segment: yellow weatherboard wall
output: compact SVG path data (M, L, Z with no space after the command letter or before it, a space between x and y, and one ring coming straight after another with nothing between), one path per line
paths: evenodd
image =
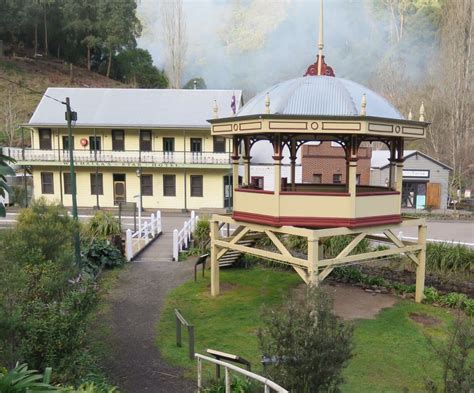
M137 202L140 191L140 179L137 175L137 169L141 167L141 175L152 175L152 196L142 195L143 207L153 209L183 209L186 204L187 209L214 208L224 208L224 176L230 175L230 164L224 160L229 156L229 145L226 140L225 153L213 153L214 145L210 130L152 129L152 152L142 152L142 156L157 154L163 154L163 138L174 138L174 154L178 161L183 159L183 150L187 155L187 161L183 162L162 164L158 163L155 167L149 162L138 163L139 137L139 129L124 129L124 151L112 151L112 128L73 128L77 193L77 202L79 207L94 207L97 203L97 196L91 192L91 177L96 171L95 156L89 145L89 137L96 135L101 138L101 150L99 155L107 155L107 162L97 162L98 173L102 174L103 184L103 195L99 195L99 206L104 207L114 207L113 174L125 174L126 202ZM51 150L40 150L39 129L32 130L32 152L37 155L28 163L32 166L34 193L35 198L42 196L50 200L61 202L66 206L72 206L71 195L64 193L64 173L69 173L69 161L63 145L63 136L68 136L66 128L51 128ZM208 157L211 161L190 161L191 138L202 138L202 155ZM41 172L53 173L54 194L42 194ZM191 179L192 175L201 175L203 179L203 197L191 196ZM175 191L175 196L164 196L163 175L176 175ZM82 146L80 141L84 138L88 141L87 146ZM220 161L216 162L212 161L214 155L218 156Z

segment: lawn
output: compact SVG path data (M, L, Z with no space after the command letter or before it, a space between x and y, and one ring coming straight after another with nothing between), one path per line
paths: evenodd
M173 312L174 308L179 308L186 319L195 326L196 352L205 353L206 347L241 355L250 361L256 370L260 371L259 363L261 356L258 347L256 332L259 325L262 306L276 306L289 296L291 289L302 283L295 273L257 267L250 270L237 269L221 271L221 286L222 294L217 298L210 298L209 278L201 279L196 283L189 282L174 290L168 298L158 329L157 344L163 355L170 363L182 366L194 374L195 366L187 357L187 346L178 349L175 344L175 321ZM441 374L440 364L435 361L427 343L426 335L430 335L439 339L444 337L448 327L453 318L448 310L402 300L394 307L384 310L373 320L360 320L355 323L355 355L345 372L346 383L343 387L343 392L403 392L407 388L411 392L422 391L425 377L429 375L438 380ZM409 317L413 312L435 318L439 323L429 327L414 321Z

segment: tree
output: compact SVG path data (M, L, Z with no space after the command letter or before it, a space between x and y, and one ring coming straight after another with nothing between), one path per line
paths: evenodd
M113 57L114 53L124 48L132 49L136 47L136 38L140 36L142 27L140 22L136 15L136 2L133 0L123 0L117 1L101 0L99 3L99 15L101 35L105 46L108 52L108 59L106 76L110 78Z
M140 48L128 49L123 51L116 56L114 60L114 65L112 75L114 78L123 82L131 84L135 87L144 88L166 88L168 85L168 80L166 74L153 65L152 57L148 51Z
M320 289L310 286L302 298L290 300L281 310L271 310L263 313L263 328L258 332L261 350L274 363L267 369L270 377L281 385L292 391L303 393L311 393L333 391L343 380L341 374L348 361L352 357L353 345L352 341L353 333L353 326L342 323L332 312L332 302L328 295Z
M186 27L185 18L183 10L183 0L162 2L161 9L161 13L162 23L166 53L167 57L166 62L166 71L169 78L169 82L170 88L180 88L184 67L187 48Z
M185 89L207 89L206 84L203 78L199 77L195 77L197 78L192 78L182 87Z
M3 127L3 133L5 134L7 146L15 146L17 139L17 126L19 122L18 110L17 94L17 90L15 85L9 84L6 89L4 100L0 109L4 122Z
M474 385L474 377L473 373L474 367L474 362L471 355L474 348L474 328L473 319L464 315L462 311L458 310L457 315L446 342L439 344L435 344L431 338L428 338L429 344L441 363L443 368L443 375L441 389L433 380L429 379L426 382L427 391L431 393L443 392L444 393L471 393Z
M6 192L12 192L8 184L7 185L7 180L6 176L14 176L15 173L8 163L14 163L13 159L3 154L3 153L0 149L0 196L5 198ZM6 217L6 212L5 207L3 202L0 202L0 217Z

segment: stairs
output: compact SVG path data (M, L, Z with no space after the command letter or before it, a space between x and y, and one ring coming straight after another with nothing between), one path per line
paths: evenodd
M238 261L242 253L238 251L234 250L228 250L219 260L219 266L224 267L231 266ZM261 233L253 232L249 232L249 233L242 238L242 239L237 242L237 244L249 247L252 247L256 242L262 235ZM232 237L228 238L232 240Z

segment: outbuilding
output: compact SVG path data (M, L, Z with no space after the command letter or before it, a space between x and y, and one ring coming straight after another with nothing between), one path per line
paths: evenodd
M402 189L402 207L420 209L430 208L439 209L447 208L449 192L449 178L452 168L445 164L421 152L414 150L406 150L404 157L404 163ZM389 181L389 177L390 163L389 162L390 152L387 150L372 151L370 183L374 186L386 186Z

